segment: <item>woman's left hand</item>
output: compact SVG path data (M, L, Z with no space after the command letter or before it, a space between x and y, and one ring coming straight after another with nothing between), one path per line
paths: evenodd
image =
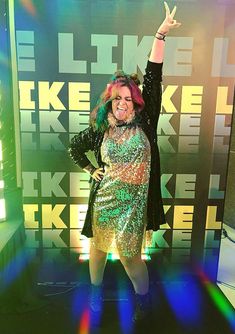
M174 19L174 16L176 12L176 7L175 5L171 13L168 5L165 1L164 3L166 14L166 16L163 22L157 31L159 33L165 35L167 35L170 29L177 28L182 24Z

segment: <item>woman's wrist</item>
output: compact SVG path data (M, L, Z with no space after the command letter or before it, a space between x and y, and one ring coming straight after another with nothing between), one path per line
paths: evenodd
M157 39L165 41L166 33L160 32L162 31L157 31L155 35L155 39L156 37Z
M91 164L90 164L84 168L84 172L85 171L92 176L95 171L97 168L95 167Z

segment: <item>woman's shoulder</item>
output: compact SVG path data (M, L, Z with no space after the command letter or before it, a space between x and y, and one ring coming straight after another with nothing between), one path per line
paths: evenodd
M80 135L87 135L95 137L99 137L103 135L102 131L101 131L94 126L95 125L89 124L89 126L84 129L83 129L77 134Z
M147 65L145 71L144 79L144 83L149 80L157 79L158 81L162 81L162 73L163 63L155 63L148 60Z

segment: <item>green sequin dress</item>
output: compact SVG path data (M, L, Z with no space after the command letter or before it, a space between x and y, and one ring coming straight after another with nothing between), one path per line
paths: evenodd
M93 234L92 242L96 248L105 252L110 252L117 251L120 255L129 257L135 255L141 250L146 223L146 207L148 192L151 159L150 146L148 139L141 128L136 125L124 125L111 128L105 133L101 149L102 160L105 164L105 174L101 182L98 190L96 196L93 209L93 222L92 226Z

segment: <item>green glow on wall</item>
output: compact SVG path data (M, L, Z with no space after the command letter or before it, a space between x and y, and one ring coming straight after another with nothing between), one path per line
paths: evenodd
M14 122L14 127L16 155L16 168L17 186L20 187L22 186L21 167L21 155L20 124L19 107L18 84L18 78L17 63L16 50L15 29L15 25L14 4L14 0L9 0L9 20L10 42L10 52L11 60L12 82L12 92L13 100Z
M3 158L2 155L2 142L0 139L0 222L5 220L6 218L5 202L4 195L4 186L3 175L2 170L3 172L2 163ZM1 127L1 122L0 124L0 129Z

